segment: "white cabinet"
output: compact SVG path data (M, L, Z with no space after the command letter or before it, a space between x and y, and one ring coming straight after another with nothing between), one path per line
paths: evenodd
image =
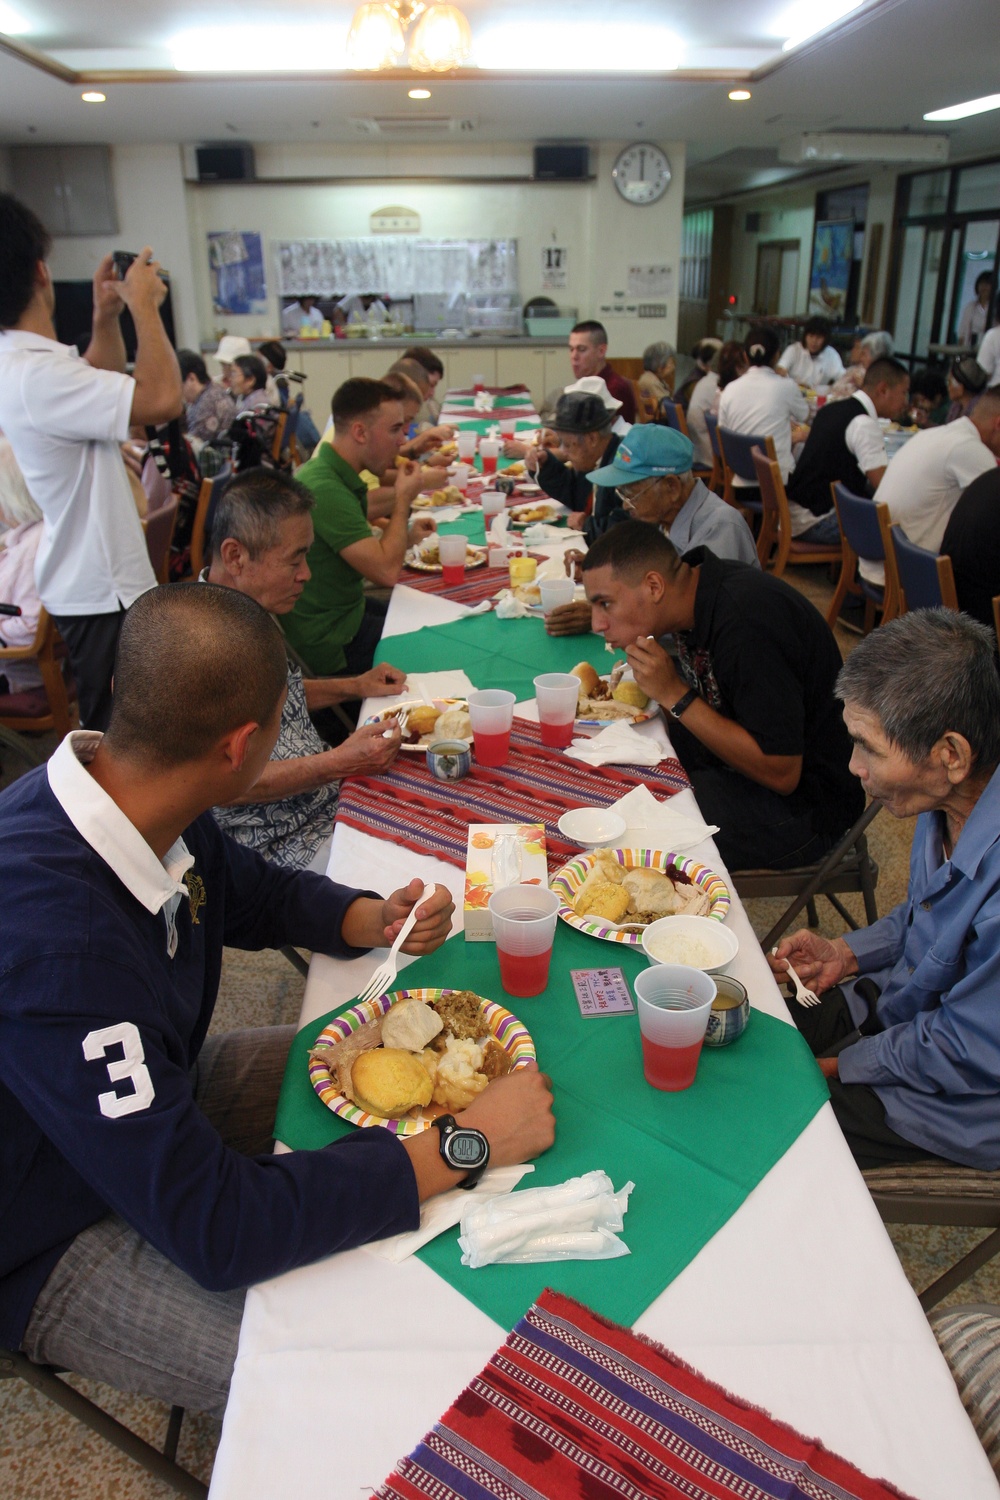
M309 409L318 428L322 432L330 412L333 393L351 374L347 352L335 349L296 350L301 371L307 378L303 389L305 393L304 405Z
M570 364L568 346L558 348L548 348L545 353L545 395L557 389L561 391L567 385L573 383L574 377Z
M381 379L401 356L403 351L394 348L372 347L350 349L350 377L362 377L374 379Z
M540 407L545 393L545 350L541 348L530 348L523 345L515 348L498 348L496 352L496 384L502 387L522 383L527 385L536 408Z
M487 386L496 385L496 351L495 347L449 348L443 342L433 347L445 365L445 384L447 389L467 389L473 386L475 375L482 375Z

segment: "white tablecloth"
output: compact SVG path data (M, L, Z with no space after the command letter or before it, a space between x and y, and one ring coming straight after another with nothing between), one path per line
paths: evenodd
M957 1395L951 1377L827 1104L734 1215L635 1324L638 1331L659 1341L710 1378L919 1500L996 1500L1000 1490ZM212 1500L270 1500L315 1492L339 1500L370 1493L424 1434L503 1341L506 1332L416 1258L391 1267L361 1248L259 1285L248 1293L237 1362L211 1489ZM461 910L462 870L337 825L330 870L343 880L389 892L414 875L448 884ZM312 962L301 1021L303 1025L358 993L383 953L345 963L318 956ZM727 921L742 945L734 968L757 1008L788 1018L738 897ZM398 634L462 615L463 607L399 587L392 596L385 634ZM694 857L721 868L713 843L691 850ZM678 794L678 811L697 812L691 792Z

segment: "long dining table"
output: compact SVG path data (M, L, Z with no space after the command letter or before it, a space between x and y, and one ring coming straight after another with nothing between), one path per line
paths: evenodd
M634 1322L635 1331L657 1341L710 1379L919 1500L995 1500L1000 1491L931 1332L826 1102L732 1214ZM372 1493L434 1423L504 1340L508 1331L415 1254L393 1265L367 1247L336 1255L249 1289L239 1350L211 1487L212 1500L276 1500L280 1496L318 1494L343 1500ZM338 822L327 871L333 879L386 892L415 876L448 886L456 902L454 932L462 931L464 872L457 865ZM385 951L344 962L313 955L299 1025L305 1028L359 994ZM747 987L755 1010L792 1024L738 896L733 892L727 923L741 944L731 970ZM384 634L389 661L392 638L461 620L469 611L461 604L399 584L391 596ZM727 877L715 845L709 838L687 853ZM695 797L689 788L670 799L671 809L699 819ZM554 557L577 535L535 549ZM661 1206L664 1243L671 1232L672 1204ZM516 706L520 717L536 717L533 701ZM460 660L440 659L440 668L462 668ZM364 704L363 716L386 701Z

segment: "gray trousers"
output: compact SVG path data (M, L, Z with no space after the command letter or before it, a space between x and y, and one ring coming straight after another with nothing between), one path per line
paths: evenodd
M152 1397L220 1417L224 1414L238 1343L246 1289L222 1293L206 1291L149 1244L121 1218L111 1214L78 1235L47 1279L36 1301L21 1346L30 1359L105 1382L124 1392ZM270 1152L278 1097L294 1026L240 1030L207 1038L191 1077L197 1104L228 1146L245 1155Z

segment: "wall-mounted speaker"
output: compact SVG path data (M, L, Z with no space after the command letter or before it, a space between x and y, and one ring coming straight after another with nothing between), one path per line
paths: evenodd
M234 182L255 180L255 168L253 147L248 144L226 145L219 146L205 146L196 148L196 158L199 182Z
M559 181L584 180L590 178L589 149L588 145L539 145L534 148L534 179L541 181Z

